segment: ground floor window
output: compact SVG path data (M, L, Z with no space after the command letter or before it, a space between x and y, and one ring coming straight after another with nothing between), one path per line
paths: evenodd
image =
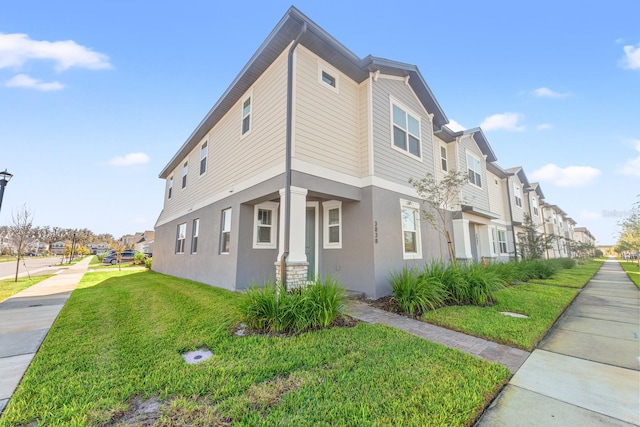
M220 254L228 254L230 250L230 242L231 220L232 210L233 209L229 208L222 211L221 220Z
M333 200L331 201L323 202L324 234L324 238L323 239L324 243L323 247L326 249L337 248L342 248L342 207L341 209L342 202Z
M420 224L420 215L419 204L411 201L401 200L401 225L403 237L403 259L422 259L421 247Z
M505 254L508 253L507 246L507 238L506 231L504 230L498 230L498 239L500 251L501 254Z
M186 236L186 223L182 223L177 226L176 242L176 246L175 253L178 254L183 254L184 252Z
M263 248L270 249L274 249L277 247L276 242L276 232L278 220L277 211L278 207L278 203L272 202L266 202L254 206L254 230L253 249L259 249Z
M199 228L199 219L195 219L193 220L192 229L191 251L192 255L197 253L198 244Z

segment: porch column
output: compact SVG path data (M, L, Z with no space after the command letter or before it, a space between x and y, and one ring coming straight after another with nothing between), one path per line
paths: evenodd
M290 188L291 202L290 229L289 244L289 252L286 262L287 287L296 287L306 282L307 278L308 263L305 250L306 212L306 196L309 190L302 188L293 186ZM279 247L282 251L286 246L284 232L286 201L286 194L285 189L279 190L282 210L280 214L279 241ZM276 276L279 281L281 277L280 268L280 262L282 258L282 252L279 252L276 264Z
M453 234L456 259L463 260L468 260L472 258L471 245L469 230L469 220L463 219L453 219Z

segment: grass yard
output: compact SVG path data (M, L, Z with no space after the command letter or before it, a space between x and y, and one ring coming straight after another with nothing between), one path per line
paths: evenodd
M577 294L577 290L536 284L520 284L496 292L496 305L483 307L473 306L456 306L446 307L427 312L422 316L422 320L482 338L531 351L543 337L556 320ZM507 316L499 312L506 311L528 315L526 319Z
M536 283L540 284L561 286L575 288L581 288L585 286L588 281L592 278L602 265L604 261L602 260L590 260L573 268L560 270L548 279L542 279L532 280L527 283Z
M353 328L336 328L287 337L265 336L234 337L231 332L240 320L238 305L245 296L153 272L105 271L86 274L56 321L0 420L0 427L19 424L58 425L189 425L219 426L226 425L368 425L470 426L510 376L508 369L384 326L360 324ZM186 365L180 354L203 346L213 350L214 357L196 365ZM146 419L132 417L132 410L142 402L155 399L161 403L158 411L146 415Z
M640 269L636 261L626 261L618 260L621 266L626 272L630 279L634 282L636 286L640 289Z
M0 301L1 301L14 295L21 291L30 287L52 276L53 275L39 275L37 276L31 276L31 280L27 277L19 277L17 282L14 281L14 279L9 279L0 281Z

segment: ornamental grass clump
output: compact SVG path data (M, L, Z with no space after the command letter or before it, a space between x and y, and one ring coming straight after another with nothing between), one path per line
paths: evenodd
M447 294L441 281L439 271L435 264L426 266L423 272L413 268L404 267L399 273L392 273L390 280L396 302L402 311L412 316L419 316L426 311L435 309L443 305L446 299Z
M496 272L489 268L478 263L474 263L462 267L462 273L467 284L467 299L466 303L478 306L492 305L495 300L495 293L500 290L506 288L506 283Z
M299 333L309 330L329 327L337 317L342 315L346 300L346 296L344 290L336 280L329 278L322 280L318 279L310 282L304 287L294 289L286 292L280 284L269 281L262 287L251 286L247 291L246 298L240 306L246 323L252 329L273 333Z

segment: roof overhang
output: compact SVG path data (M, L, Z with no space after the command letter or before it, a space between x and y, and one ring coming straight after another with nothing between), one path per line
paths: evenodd
M483 154L486 156L486 162L494 162L498 160L490 145L484 133L480 127L475 128L469 129L462 132L462 135L471 135Z
M500 215L469 205L461 205L461 211L465 213L471 213L478 216L490 219L500 219Z

